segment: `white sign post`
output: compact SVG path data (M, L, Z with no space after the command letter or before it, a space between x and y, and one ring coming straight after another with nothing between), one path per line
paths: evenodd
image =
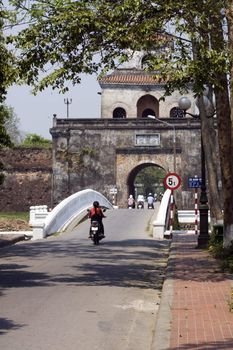
M172 235L173 226L174 210L174 196L173 191L180 187L181 183L181 179L179 175L175 173L168 173L164 179L164 184L166 188L171 190L171 194L170 211L170 235Z
M114 187L110 189L110 193L112 196L112 204L115 205L116 205L116 198L117 192L118 192L116 187Z

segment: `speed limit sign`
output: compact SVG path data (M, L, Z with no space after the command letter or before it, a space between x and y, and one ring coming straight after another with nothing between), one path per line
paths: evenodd
M175 173L169 173L169 175L168 173L164 179L164 184L167 189L174 190L180 187L181 183L181 179L179 175Z

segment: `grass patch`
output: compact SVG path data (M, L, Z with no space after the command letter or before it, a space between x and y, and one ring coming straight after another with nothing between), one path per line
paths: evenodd
M31 230L30 226L29 225L29 212L0 212L0 232L9 231L27 231Z
M0 212L0 219L19 219L27 221L29 221L29 212Z

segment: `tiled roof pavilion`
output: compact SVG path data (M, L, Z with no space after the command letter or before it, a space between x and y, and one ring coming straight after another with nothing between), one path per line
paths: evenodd
M108 75L105 76L99 80L100 85L102 86L108 84L113 84L118 85L116 84L125 85L152 85L163 84L166 82L160 77L156 77L154 73L143 72L142 70L117 70L112 73Z

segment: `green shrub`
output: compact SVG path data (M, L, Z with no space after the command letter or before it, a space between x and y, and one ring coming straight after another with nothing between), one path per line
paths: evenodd
M51 147L52 143L50 140L46 139L43 137L39 135L35 134L27 134L26 138L24 140L21 144L21 146L26 147L38 147L47 148Z
M209 251L210 251L212 256L216 258L220 258L223 257L224 253L223 246L223 241L215 232L210 236L209 245Z
M227 250L223 248L223 235L219 234L219 230L214 230L214 231L210 237L209 244L209 248L208 246L209 251L213 257L219 260L220 268L221 266L222 271L226 271L232 273L233 271L233 260L232 249L227 249Z

